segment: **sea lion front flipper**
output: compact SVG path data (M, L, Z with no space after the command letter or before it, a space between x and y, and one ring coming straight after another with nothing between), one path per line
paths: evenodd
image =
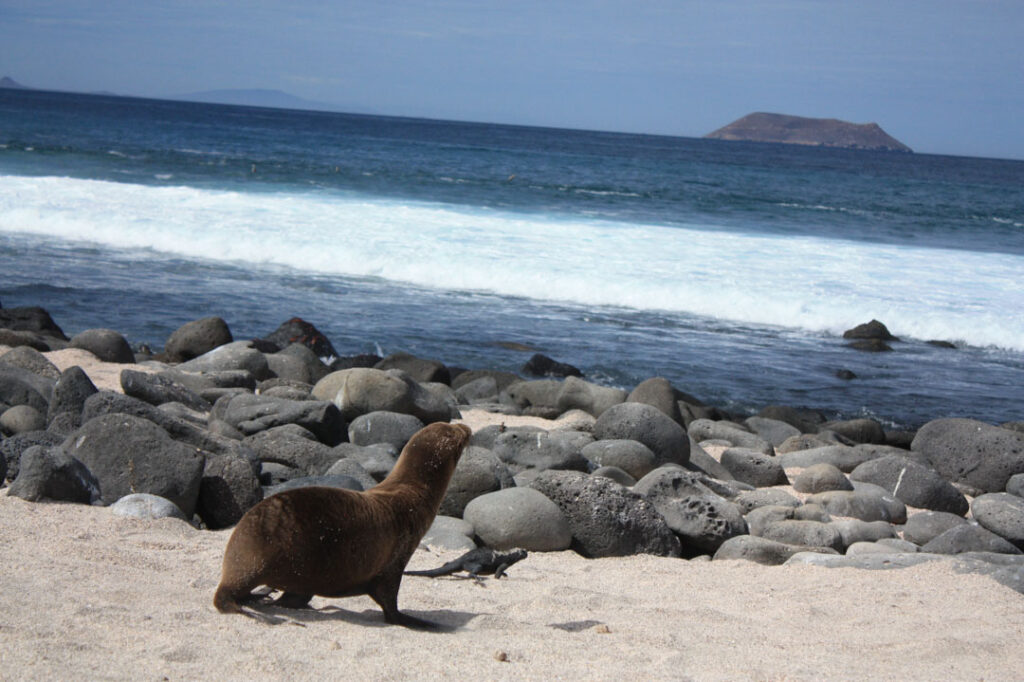
M430 630L436 630L440 628L438 624L401 613L397 606L397 596L402 577L402 573L400 569L395 575L384 575L368 588L367 594L382 608L386 622L415 629Z

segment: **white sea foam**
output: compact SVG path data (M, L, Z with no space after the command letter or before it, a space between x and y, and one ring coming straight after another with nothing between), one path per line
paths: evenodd
M1019 282L1024 256L864 243L811 237L740 234L701 226L681 228L526 215L429 203L353 197L327 193L265 194L147 186L65 178L0 176L0 231L30 233L65 240L82 240L120 248L145 248L186 257L282 265L315 272L377 277L429 287L480 291L545 300L677 311L738 321L836 333L872 318L883 320L898 336L944 339L1024 351L1024 291Z

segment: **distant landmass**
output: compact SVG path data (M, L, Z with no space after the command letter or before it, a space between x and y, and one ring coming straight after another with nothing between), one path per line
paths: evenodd
M7 76L3 76L5 77L0 78L0 88L19 89L31 89L29 87L19 83Z
M886 151L913 152L910 148L889 135L876 123L857 124L835 119L811 118L772 113L756 112L743 117L704 136L713 139L767 142Z
M269 89L219 89L167 96L168 99L207 103L308 110L339 111L340 107L333 104L308 100L279 90Z

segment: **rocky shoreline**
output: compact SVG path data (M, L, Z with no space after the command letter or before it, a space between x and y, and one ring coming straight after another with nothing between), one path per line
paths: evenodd
M805 407L770 406L747 418L703 403L655 376L626 391L590 383L571 366L537 355L519 373L453 367L409 355L342 357L314 326L294 318L263 339L235 341L226 322L214 316L186 324L169 337L162 352L134 348L115 330L90 330L68 339L45 311L38 308L0 309L0 473L13 497L111 506L113 512L135 516L177 516L204 530L228 528L261 498L290 487L319 484L365 490L386 476L404 442L431 421L462 420L474 427L474 437L457 470L426 544L454 550L484 545L496 549L567 550L592 558L649 554L695 560L743 559L764 564L809 563L835 567L896 568L928 561L950 561L957 572L982 573L1024 594L1024 423L996 425L969 419L935 419L914 432L887 432L873 419L828 422L821 412ZM82 362L59 368L50 358L74 348ZM113 372L114 384L97 383L93 363Z

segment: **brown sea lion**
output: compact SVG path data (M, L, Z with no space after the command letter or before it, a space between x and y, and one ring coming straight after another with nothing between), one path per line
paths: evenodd
M397 595L406 564L435 517L457 462L471 435L470 427L436 422L418 431L404 448L394 468L381 483L364 492L324 487L297 488L274 495L254 506L242 517L228 541L223 561L221 581L213 600L218 611L260 617L243 609L241 604L256 599L251 590L261 585L284 592L275 603L292 607L306 606L312 596L337 597L367 594L382 608L386 622L411 627L431 627L435 624L400 613L397 606Z

